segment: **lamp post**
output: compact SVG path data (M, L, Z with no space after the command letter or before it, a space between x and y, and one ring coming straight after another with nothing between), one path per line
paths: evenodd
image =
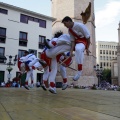
M11 66L15 66L16 62L17 62L17 55L14 56L10 55L9 56L7 55L7 56L9 59L8 59L8 62L7 62L7 58L5 56L4 63L5 65L9 66L5 69L8 70L9 73L7 77L8 77L8 81L10 81L11 75L10 73L14 69ZM12 59L14 57L13 62ZM7 62L7 63L6 62Z
M98 79L98 87L100 87L101 78L103 69L100 65L99 67L99 64L95 65L94 66L94 71L96 71L96 75Z

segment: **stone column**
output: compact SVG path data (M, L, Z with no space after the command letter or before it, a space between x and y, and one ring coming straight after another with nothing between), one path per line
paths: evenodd
M117 47L117 57L118 69L118 84L120 87L120 45L118 46Z
M118 41L117 52L117 57L118 69L118 85L120 85L120 24L119 22L118 35L118 39L119 43Z

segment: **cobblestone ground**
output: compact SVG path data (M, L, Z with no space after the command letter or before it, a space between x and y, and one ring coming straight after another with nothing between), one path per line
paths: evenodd
M0 88L0 120L120 120L120 91L113 91L93 90L89 90L77 89L69 88L64 91L60 90L62 89L57 89L57 94L53 94L48 91L43 91L42 88L32 88L29 90L24 89L26 88Z

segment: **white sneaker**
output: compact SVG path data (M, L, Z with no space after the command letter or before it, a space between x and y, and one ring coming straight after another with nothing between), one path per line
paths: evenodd
M74 81L76 81L80 78L81 74L81 72L79 70L73 78Z
M63 83L62 86L62 90L65 90L68 86L68 84L67 83Z
M49 87L49 91L54 94L56 94L56 87Z
M41 85L42 89L46 91L47 89L45 85L46 84L43 84Z

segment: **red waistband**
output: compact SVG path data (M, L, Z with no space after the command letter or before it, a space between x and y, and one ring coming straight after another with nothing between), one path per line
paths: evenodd
M87 42L86 38L80 38L75 40L75 44L82 43L87 47Z

